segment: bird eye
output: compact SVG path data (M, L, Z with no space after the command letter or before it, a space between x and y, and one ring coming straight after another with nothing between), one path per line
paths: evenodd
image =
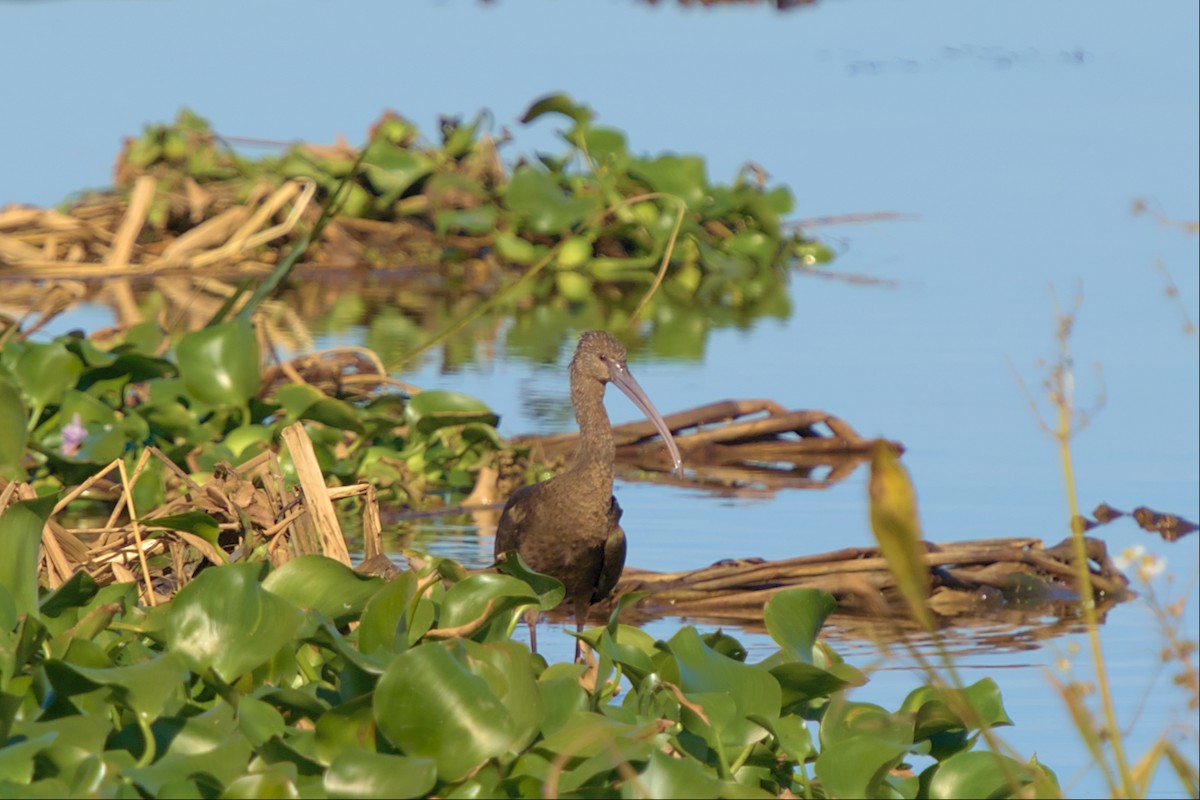
M608 357L604 354L598 354L598 358L603 362L607 363L608 359Z

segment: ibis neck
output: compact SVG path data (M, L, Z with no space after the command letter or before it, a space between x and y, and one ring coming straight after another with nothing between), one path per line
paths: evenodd
M603 403L604 383L591 379L582 379L571 376L571 398L580 432L579 446L572 469L600 470L611 484L615 451L609 419Z

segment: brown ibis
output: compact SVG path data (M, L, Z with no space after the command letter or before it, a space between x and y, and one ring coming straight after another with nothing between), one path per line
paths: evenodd
M508 498L499 520L494 549L496 557L515 550L533 570L556 577L565 587L564 602L572 604L578 632L582 630L590 606L608 597L622 573L626 554L626 537L620 525L621 509L612 493L615 450L610 423L603 402L606 383L612 383L624 392L657 428L671 456L675 470L681 472L681 458L668 426L628 369L625 349L615 337L604 331L583 332L569 367L571 399L580 432L579 445L573 461L562 472L545 481L521 488ZM536 650L535 613L529 616L532 649Z

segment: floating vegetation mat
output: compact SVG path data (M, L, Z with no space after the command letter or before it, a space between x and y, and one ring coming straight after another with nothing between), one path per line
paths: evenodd
M631 609L631 615L666 615L759 625L764 605L773 594L789 588L804 587L826 590L837 598L839 612L883 618L908 616L887 562L876 548L848 548L832 552L777 561L743 559L722 561L705 568L680 572L664 573L626 568L614 596L636 591L648 594ZM1075 606L1078 596L1070 539L1048 548L1037 538L1006 538L943 544L926 543L924 561L930 572L928 606L942 624L959 624L1008 608L1049 613ZM1086 538L1093 593L1101 607L1129 599L1128 580L1113 563L1102 540Z

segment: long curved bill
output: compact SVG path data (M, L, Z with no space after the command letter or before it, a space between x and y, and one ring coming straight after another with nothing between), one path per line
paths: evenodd
M625 365L610 360L608 363L611 382L632 400L642 411L659 432L671 456L674 470L679 476L683 477L682 461L680 453L669 428L642 388L630 373Z

